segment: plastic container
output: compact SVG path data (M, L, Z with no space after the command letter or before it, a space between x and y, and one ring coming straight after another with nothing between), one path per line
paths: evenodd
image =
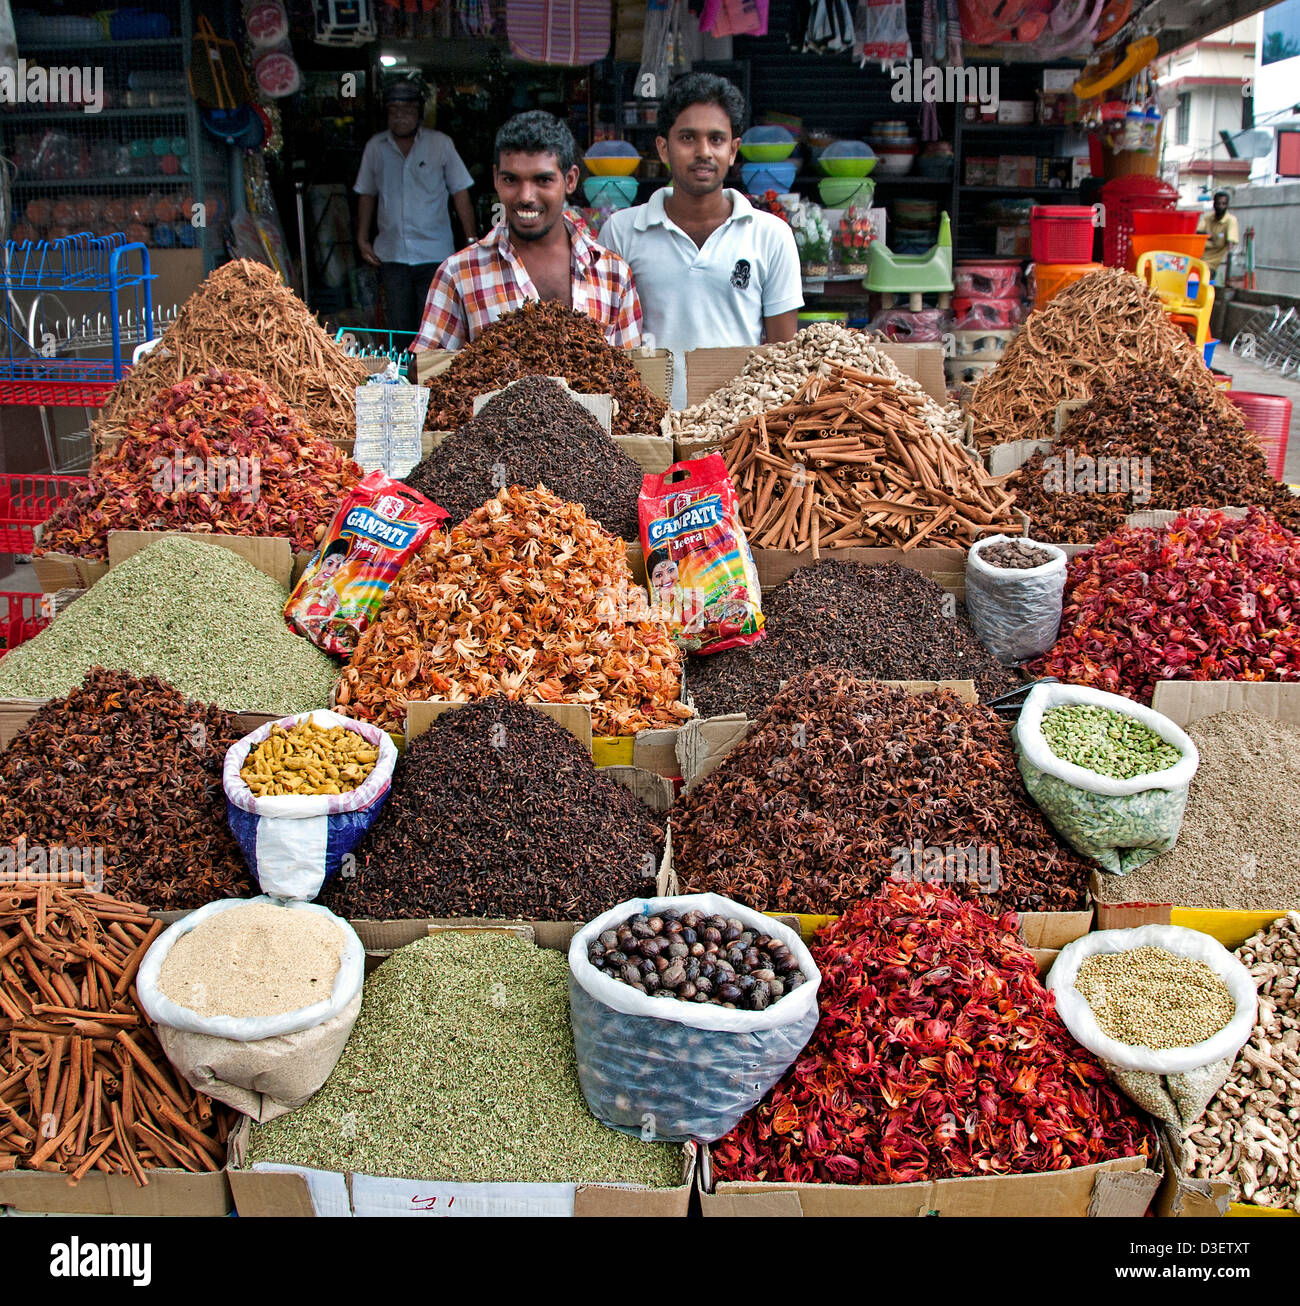
M635 146L623 140L596 142L582 159L592 176L605 177L627 177L635 173L642 160Z
M1228 390L1228 399L1241 410L1249 430L1263 447L1271 476L1282 481L1286 461L1288 438L1293 402L1287 397L1255 392Z
M827 209L838 209L853 205L860 207L870 207L874 191L875 182L868 178L853 178L825 177L818 184L819 199Z
M33 530L50 516L59 502L72 497L88 484L88 478L36 475L0 475L0 553L28 554L34 546Z
M1187 235L1161 234L1141 235L1135 233L1130 238L1130 251L1128 265L1130 270L1135 269L1138 261L1145 252L1163 251L1202 259L1208 237L1206 233Z
M954 293L959 296L1001 299L1021 297L1023 292L1023 279L1021 273L1021 261L1017 259L1000 259L984 261L958 263L953 271Z
M1132 213L1132 230L1134 235L1180 234L1194 234L1201 214L1198 210L1178 209L1135 209Z
M1018 325L1023 318L1023 307L1021 301L1015 298L992 298L961 296L954 296L952 304L953 330L986 328L1003 329Z
M760 195L769 189L779 192L788 190L795 180L798 164L786 161L767 163L746 163L741 165L742 184L746 193L750 195Z
M1207 367L1212 366L1212 361L1216 346L1220 342L1216 339L1207 340L1203 348L1203 356Z
M49 623L49 618L43 614L42 593L0 592L0 657L32 637Z
M1032 274L1034 289L1034 308L1041 308L1058 294L1083 277L1104 268L1104 264L1088 262L1084 263L1037 263L1033 265Z
M1091 261L1093 244L1094 214L1090 207L1078 206L1034 206L1031 212L1031 249L1034 262L1059 263L1084 263Z
M839 177L866 177L876 166L876 156L870 145L860 141L841 141L833 142L818 158L819 165L828 176Z
M780 162L789 158L797 146L796 138L786 129L777 125L761 125L749 128L741 138L740 153L747 162L760 163Z
M594 206L601 205L617 209L626 208L636 201L639 183L635 177L616 175L598 175L587 178L582 184L584 194L589 204Z
M1103 231L1104 264L1125 269L1130 265L1130 243L1134 230L1134 214L1139 210L1160 210L1173 213L1178 199L1177 191L1157 177L1134 174L1115 178L1104 185L1101 196L1105 211L1105 223Z

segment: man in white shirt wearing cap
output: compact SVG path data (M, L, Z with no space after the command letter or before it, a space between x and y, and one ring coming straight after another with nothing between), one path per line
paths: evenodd
M643 342L672 350L674 357L673 407L686 406L685 353L696 348L753 345L791 340L797 328L797 314L803 303L799 257L791 228L778 217L755 209L741 192L723 187L726 174L736 158L745 111L744 99L733 84L713 74L694 73L672 83L660 104L656 144L661 159L671 170L673 186L655 192L647 203L612 214L601 230L599 242L622 257L632 268L644 315Z
M428 289L437 267L456 250L448 209L449 196L469 241L478 237L470 190L472 179L450 138L446 134L422 127L424 95L417 83L405 78L389 84L384 93L388 130L371 137L365 148L354 190L359 194L357 245L364 261L380 270L389 330L414 334L419 328ZM379 232L371 244L371 229L377 215Z

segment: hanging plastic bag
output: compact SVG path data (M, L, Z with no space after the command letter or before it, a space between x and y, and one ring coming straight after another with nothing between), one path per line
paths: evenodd
M854 17L854 54L861 66L871 61L911 60L912 49L906 21L906 5L904 0L859 0Z
M1181 927L1149 925L1132 929L1095 931L1067 945L1056 958L1045 984L1055 995L1057 1011L1075 1039L1101 1059L1114 1083L1142 1108L1184 1132L1194 1125L1228 1076L1238 1053L1250 1038L1257 1016L1258 999L1254 980L1244 966L1210 935ZM1090 956L1126 951L1142 947L1152 947L1207 964L1226 984L1237 1006L1230 1023L1209 1039L1190 1046L1160 1049L1121 1043L1103 1033L1088 1002L1075 986L1080 968Z
M364 975L364 947L349 923L320 906L302 903L275 903L268 898L218 900L176 921L156 939L143 958L135 981L142 1009L155 1024L159 1041L173 1066L198 1091L227 1104L263 1123L300 1106L322 1086L337 1062L360 1010ZM255 903L271 904L286 911L309 911L327 918L339 928L341 939L339 967L330 992L315 1004L291 1012L265 1017L205 1016L165 996L158 983L165 958L180 939L216 914L245 907Z
M980 641L1004 665L1012 665L1039 656L1055 644L1059 631L1067 566L1066 554L1055 546L1026 539L997 535L978 541L968 552L966 568L966 607ZM994 545L1007 542L1021 543L1049 553L1052 560L1037 567L1021 569L995 567L981 559L981 552Z
M385 595L405 563L418 552L433 531L447 518L447 512L413 489L375 469L345 495L326 532L288 600L283 614L288 625L328 653L348 657L354 651L361 634L376 616Z
M735 490L721 454L676 463L662 474L644 476L638 503L640 534L653 598L676 643L694 653L711 653L752 644L763 638L761 587L739 516Z
M228 820L252 876L264 893L280 898L307 901L316 898L327 882L345 866L344 860L378 818L388 796L397 755L396 745L382 728L326 710L317 710L266 724L238 741L227 751L222 772ZM338 726L357 732L377 748L379 756L363 784L343 794L256 797L240 774L250 752L278 726L287 729L306 719L327 728Z
M1035 686L1029 693L1014 730L1017 761L1027 791L1061 836L1077 850L1112 873L1126 874L1174 846L1181 826L1190 783L1200 763L1196 745L1174 722L1133 700L1084 686L1048 683ZM1124 780L1111 778L1056 757L1041 732L1042 717L1049 708L1073 704L1090 704L1132 716L1180 751L1181 760L1170 767Z
M782 1076L805 1046L817 1023L820 972L798 934L786 926L719 895L703 894L624 901L577 932L569 946L569 994L580 1085L590 1110L609 1127L661 1141L713 1141L729 1132ZM637 913L647 917L668 906L683 912L697 910L741 921L742 926L779 939L795 956L806 981L760 1011L743 1011L712 1004L651 997L600 972L588 959L590 944Z

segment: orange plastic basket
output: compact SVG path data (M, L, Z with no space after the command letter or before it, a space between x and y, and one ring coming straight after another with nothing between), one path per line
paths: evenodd
M1041 308L1055 296L1081 278L1104 267L1098 263L1040 263L1033 265L1033 279L1035 291L1034 307Z

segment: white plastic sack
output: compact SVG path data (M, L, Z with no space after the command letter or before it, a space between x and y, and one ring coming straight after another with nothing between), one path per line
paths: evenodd
M286 717L258 728L227 750L222 772L229 823L252 875L264 893L281 899L314 900L378 817L389 794L398 749L385 731L372 724L323 709ZM357 789L339 795L255 797L240 774L250 752L268 736L276 725L286 728L306 719L328 728L342 726L360 734L379 749L379 757L371 773Z
M1191 1128L1227 1078L1237 1054L1250 1038L1257 1018L1258 999L1255 983L1248 970L1211 935L1176 926L1149 925L1131 929L1098 931L1085 935L1064 947L1047 976L1046 987L1055 994L1057 1010L1073 1037L1102 1060L1116 1085L1142 1107L1183 1131ZM1102 1032L1088 1002L1074 987L1081 967L1090 956L1131 950L1149 946L1207 964L1225 982L1237 1007L1231 1022L1211 1038L1185 1048L1153 1049L1121 1043Z
M779 922L714 893L625 901L601 915L573 936L569 951L571 1017L581 1088L591 1112L610 1127L661 1141L714 1141L729 1132L786 1071L805 1046L817 1024L820 972L797 933ZM795 956L806 981L760 1012L727 1009L717 1004L655 999L598 971L588 960L589 946L603 932L638 914L649 915L665 908L727 916L783 942Z
M1017 763L1029 793L1054 827L1078 852L1098 862L1106 870L1120 875L1131 871L1174 846L1181 826L1190 783L1200 763L1194 742L1172 720L1130 699L1085 686L1049 683L1036 685L1028 695L1014 730ZM1174 766L1121 781L1062 760L1052 752L1040 729L1044 712L1055 706L1086 704L1116 710L1146 725L1183 755Z
M1051 554L1053 560L1038 567L1025 569L998 568L983 561L979 554L986 548L1013 538L1000 534L976 542L967 555L965 604L978 638L1002 665L1012 665L1042 655L1055 644L1060 627L1067 558L1062 550L1053 545L1018 538L1013 542L1030 544Z
M261 897L252 899L226 899L211 903L175 922L156 939L141 962L136 981L141 1008L156 1025L160 1043L176 1070L196 1089L264 1123L302 1104L321 1087L335 1066L360 1011L364 973L364 947L349 923L320 906L298 902L275 903L286 911L308 911L327 917L339 928L342 945L339 968L329 996L297 1011L266 1017L203 1016L165 996L157 985L163 962L177 940L216 913L275 900Z

